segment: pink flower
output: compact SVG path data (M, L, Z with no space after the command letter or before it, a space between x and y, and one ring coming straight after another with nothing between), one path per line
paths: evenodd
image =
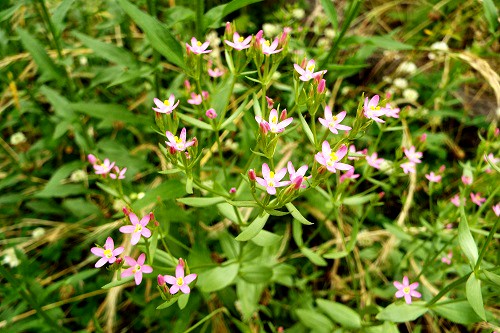
M273 133L278 133L283 132L286 127L292 122L293 118L289 118L285 119L280 122L277 121L281 119L279 119L277 110L273 108L270 112L269 118L269 122L268 122L264 120L259 116L255 116L255 120L258 122L261 127L264 126L265 128ZM282 115L284 111L285 113L285 110L283 110Z
M342 145L337 152L332 152L329 142L325 140L322 144L322 152L318 152L315 156L315 160L322 165L323 165L331 172L336 173L336 169L343 170L349 170L353 168L353 166L343 163L338 162L347 154L347 146Z
M247 36L249 37L245 38L241 36L236 32L233 35L233 42L226 40L225 41L226 44L239 51L245 49L249 48L251 46L250 43L252 39L252 36Z
M409 160L409 161L414 163L416 164L421 163L420 157L421 159L423 154L420 152L416 152L416 150L414 146L411 146L410 149L408 149L404 148L404 153Z
M367 163L371 166L377 169L380 169L381 167L381 163L385 161L384 160L383 158L378 158L378 154L375 152L370 155L367 155L366 158Z
M421 142L425 142L427 138L427 135L428 134L424 133L422 135L418 137L418 140Z
M180 262L176 267L175 272L176 276L166 275L164 277L165 282L172 285L170 288L170 293L173 294L177 293L179 290L185 294L190 294L190 289L188 284L192 282L197 278L197 274L190 274L185 277L184 267Z
M500 203L497 203L496 205L492 207L492 208L494 212L497 217L500 216Z
M87 158L88 158L89 163L93 164L92 165L96 164L97 160L97 158L92 154L88 154Z
M289 174L290 180L292 183L295 182L298 184L297 187L304 188L308 187L307 186L303 181L311 177L305 177L305 174L309 166L305 165L301 166L296 172L295 169L291 161L289 161L287 165L288 172Z
M471 201L477 205L480 206L486 201L486 198L483 198L481 197L479 192L475 194L474 193L470 193Z
M121 274L121 278L127 277L133 275L137 286L142 282L142 273L149 273L153 272L153 268L148 265L144 265L146 257L145 253L143 253L138 257L137 261L131 257L127 256L124 257L125 261L130 267L124 270Z
M210 68L208 69L208 73L210 77L214 78L221 77L223 74L224 76L225 71L217 67L213 68L215 69Z
M152 109L157 112L167 114L171 114L174 109L178 106L179 102L179 99L175 104L175 98L174 94L171 94L168 100L163 101L163 102L157 98L154 98L154 103L155 103L157 107Z
M113 169L115 173L110 173L110 178L115 179L123 179L125 178L125 174L127 170L127 168L126 167L121 170L116 166Z
M471 185L472 183L472 178L464 175L461 178L461 179L464 185Z
M146 215L139 221L137 215L133 213L129 213L128 217L132 225L129 225L120 227L119 231L126 234L132 233L131 244L134 245L138 243L141 235L148 239L151 235L151 231L146 227L152 217L152 213Z
M93 166L95 170L95 174L100 174L105 176L107 174L112 170L115 165L115 162L112 162L111 164L110 160L106 158L103 163L96 162Z
M425 176L429 181L430 182L434 182L439 183L441 181L442 177L441 175L437 175L433 173L435 172L430 172L430 174L426 174Z
M205 114L208 118L213 119L214 119L218 116L217 115L216 111L212 108L211 108L207 110Z
M195 54L209 53L213 50L207 50L208 46L209 46L209 42L207 40L204 44L199 41L194 37L192 37L191 41L191 45L190 45L186 43L187 50L192 52Z
M116 260L116 256L120 255L124 251L124 247L119 247L115 249L114 246L114 242L111 237L107 237L104 247L104 249L99 247L95 247L91 248L91 252L95 255L101 257L94 266L97 268L101 267L107 263L113 264Z
M442 262L447 264L448 265L452 264L451 263L451 260L453 255L451 251L447 254L447 255L442 257L441 260Z
M337 134L338 134L338 130L341 130L348 131L352 129L351 127L339 124L344 120L344 119L346 115L346 111L343 111L336 115L337 116L332 116L331 108L328 106L325 107L325 111L324 113L325 119L321 118L318 119L321 124L325 127L329 129L332 133Z
M276 195L276 188L285 186L290 184L290 181L280 181L285 175L288 169L283 168L276 172L270 171L269 167L265 162L262 166L262 170L263 178L257 176L256 179L257 183L266 188L267 193L271 195Z
M180 133L180 137L174 136L171 132L167 131L166 132L166 137L168 138L169 142L165 141L166 145L172 148L173 150L178 151L184 151L189 147L194 145L196 141L193 139L189 141L186 142L186 128L183 128Z
M398 118L399 118L399 114L400 110L399 108L393 108L390 104L386 104L385 109L386 111L385 116L389 117Z
M394 286L399 290L395 293L395 297L400 298L404 297L407 304L411 304L412 302L412 297L419 298L421 298L421 294L415 290L419 285L418 281L409 285L409 280L407 276L404 276L403 279L402 283L395 281L393 282Z
M352 169L351 169L347 171L342 175L341 175L339 180L341 183L348 179L356 179L361 175L357 174L354 174L355 170L353 167Z
M272 44L267 40L263 39L260 41L263 54L268 55L278 53L282 51L282 48L277 50L278 45L279 41L278 38L274 38L276 39L272 42Z
M460 198L458 194L455 195L455 196L450 199L450 202L457 207L460 207L461 205Z
M410 161L410 162L403 163L401 164L401 168L402 168L404 173L406 174L411 173L415 173L416 171L415 167L416 165L415 163Z
M320 76L326 73L327 71L328 70L317 71L319 72L314 72L315 66L315 62L313 59L309 60L304 70L301 66L297 64L293 64L295 69L300 75L299 79L305 82L310 80L316 77L316 76Z
M200 105L202 103L203 99L202 100L202 95L200 94L191 93L191 99L188 99L187 102L192 105Z
M364 149L360 151L356 151L356 147L354 145L350 145L349 148L349 152L353 154L362 154L364 158L367 153L367 149ZM348 159L351 160L359 160L360 157L352 156L348 156Z
M380 123L384 123L385 121L379 118L380 116L385 115L386 111L385 109L381 109L381 108L382 107L378 106L379 101L379 97L380 96L376 95L369 100L368 96L365 98L364 107L363 106L365 118L366 117Z

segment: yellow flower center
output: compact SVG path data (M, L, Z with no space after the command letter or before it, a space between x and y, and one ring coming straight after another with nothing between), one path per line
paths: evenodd
M371 106L370 108L372 111L379 110L380 110L380 106L376 106L376 107Z
M104 249L104 254L107 258L111 258L112 256L112 251L109 249L105 250Z
M311 65L307 67L307 71L313 72L315 68L315 65Z
M270 173L270 178L274 178L275 176L275 174L272 170Z
M274 124L276 124L278 120L276 116L274 116L271 118L271 122Z
M197 43L197 47L198 45L199 47L203 44L199 41L197 41L196 45Z
M403 291L405 294L409 294L410 292L410 288L409 287L405 287L404 289L403 287Z
M263 44L268 47L270 46L270 42L268 40L264 40L264 43Z
M178 144L183 142L182 141L179 137L175 136L174 138L176 143Z
M133 273L137 273L136 272L141 270L141 266L140 265L136 265L132 271Z
M333 116L332 119L333 121L337 121L338 119L338 117L337 116Z
M180 278L177 278L176 284L179 286L185 285L184 284L184 282L182 277L178 277Z
M136 224L134 231L134 233L141 232L143 227L142 226L141 224Z
M238 40L240 43L244 41L244 37L242 37L240 36Z
M333 152L330 154L330 158L327 162L328 167L329 166L333 166L334 164L338 159L337 154L336 156L335 152Z
M167 100L165 100L164 103L165 106L170 106L170 102Z

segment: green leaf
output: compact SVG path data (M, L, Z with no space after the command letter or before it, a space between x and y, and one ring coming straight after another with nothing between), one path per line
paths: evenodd
M93 268L95 269L90 269L84 270L73 275L72 275L66 279L65 279L64 283L67 285L80 283L84 280L93 276L100 272L98 271L100 270Z
M48 55L45 50L42 44L38 40L33 37L26 31L18 27L16 30L19 36L24 47L31 55L33 59L38 66L38 70L42 73L42 80L57 80L61 81L64 80L64 75L60 67L57 66Z
M298 112L298 115L304 131L311 144L315 145L314 136L307 122L300 112Z
M237 242L238 241L247 241L253 239L264 227L266 222L270 215L266 213L265 212L263 216L259 216L247 227L236 237Z
M468 259L469 262L472 267L475 267L478 259L478 251L477 246L473 238L469 228L467 219L463 205L462 205L460 210L461 218L459 223L458 232L458 241L462 250Z
M180 119L189 124L199 128L211 131L213 131L213 129L211 125L209 124L189 116L185 114L179 113L177 113L177 115Z
M303 239L302 235L303 235L302 225L298 220L294 220L292 226L292 232L293 238L296 244L299 248L303 246Z
M235 112L234 112L221 124L219 128L222 129L226 128L228 125L232 124L235 119L245 110L245 107L247 104L248 97L238 108Z
M42 85L39 90L47 99L54 109L55 114L60 117L69 121L75 121L75 113L70 107L70 102L63 96L57 91L47 86Z
M393 303L381 311L376 317L379 320L384 320L393 322L397 323L402 322L406 322L415 320L427 312L428 310L425 306L417 303L408 304L399 302L397 303Z
M235 240L233 236L229 234L226 230L224 230L220 233L219 238L220 244L223 252L229 260L230 259L237 259L240 253L240 243Z
M440 303L435 304L431 309L436 313L441 316L455 323L466 325L472 324L481 321L481 319L475 312L467 301L463 300L463 301Z
M54 26L57 37L55 38L60 38L62 32L64 27L64 19L68 11L71 7L73 4L75 0L63 0L59 5L54 11L52 15L51 16L51 20Z
M11 7L2 11L0 11L0 22L2 22L11 18L18 10L23 4L21 3L17 3Z
M493 283L500 287L500 276L491 272L490 272L486 270L481 271L484 273L488 280L489 280Z
M273 245L278 242L282 239L282 236L280 236L265 230L261 230L251 241L258 245L264 247Z
M338 323L342 326L348 328L361 328L361 318L358 313L353 310L345 305L327 300L321 299L317 299L316 301L320 309L334 321Z
M158 310L163 309L169 307L174 304L177 300L176 298L172 299L171 299L163 303L156 308Z
M372 200L373 198L379 196L376 194L371 194L367 195L357 195L342 199L342 204L351 206L355 205L359 205L363 204Z
M337 14L336 10L334 6L334 2L330 0L320 0L320 2L329 21L332 25L334 29L334 30L338 30L338 23Z
M183 294L179 296L178 301L178 305L180 310L183 310L186 306L189 300L189 298L190 294L184 294L183 292Z
M273 275L272 269L264 265L259 264L251 265L245 265L241 267L239 271L239 275L246 281L250 283L256 284L269 282Z
M116 198L119 198L120 196L118 192L114 189L102 183L98 182L96 182L96 185L101 189L112 196Z
M481 290L481 281L477 278L473 272L469 277L466 283L466 293L467 299L471 306L474 310L477 315L484 320L486 320L486 316L484 308L483 300Z
M300 250L312 263L318 266L326 266L327 264L326 260L324 259L318 254L310 249L305 247L301 247Z
M301 323L307 327L318 332L326 332L331 333L334 327L333 323L325 316L313 310L297 309L296 313Z
M384 36L371 36L367 37L363 36L356 36L354 39L361 43L371 44L384 49L393 50L411 50L415 48L411 45L394 40L389 34Z
M216 111L218 115L224 115L230 100L233 91L234 83L235 78L234 78L233 74L229 73L224 80L224 81L219 84L215 89L215 93L211 97L211 101L210 106Z
M492 34L496 34L497 32L498 20L498 10L492 0L482 0L484 12L485 13L486 21L488 22L489 30Z
M203 292L212 292L223 289L232 283L236 277L238 273L239 269L239 263L233 263L226 266L221 266L213 268L199 274L198 280L197 284Z
M183 48L179 42L174 37L167 28L156 19L149 15L143 12L133 4L126 0L118 0L119 4L122 8L145 33L150 42L151 46L171 62L184 69L186 68L183 52Z
M109 122L111 127L113 122L122 122L127 123L133 125L146 125L150 124L150 118L144 115L138 115L133 113L127 109L124 105L118 104L111 104L87 102L71 103L70 105L71 109L75 111L83 113L89 116L104 120Z
M205 24L204 31L207 27L210 28L218 28L222 19L226 16L239 9L249 5L255 3L262 1L263 0L233 0L231 2L217 6L211 9L204 14L204 26Z
M292 203L288 203L285 205L293 217L299 221L301 223L307 225L312 225L313 223L307 220L297 209Z
M128 276L130 277L123 278L120 280L116 280L105 285L100 288L102 289L111 289L111 288L123 285L133 281L134 280L134 276Z
M137 63L134 56L123 48L121 48L113 44L103 42L76 31L72 33L89 48L92 49L97 56L104 59L116 64L119 65L131 68L137 67Z
M178 201L189 206L196 207L205 207L212 206L214 205L225 201L225 198L221 197L187 197L183 198L178 198L177 201Z
M70 174L81 166L81 161L76 161L64 165L55 171L52 176L43 189L35 194L34 196L38 198L63 197L71 195L84 193L87 191L83 185L79 184L63 184L62 181L67 178Z

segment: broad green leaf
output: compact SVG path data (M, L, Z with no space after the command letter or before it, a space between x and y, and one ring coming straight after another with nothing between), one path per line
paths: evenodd
M120 280L116 280L105 285L100 288L102 289L111 289L111 288L123 285L133 281L134 280L134 276L128 276L130 277L123 278Z
M136 67L137 63L134 56L123 48L121 48L113 44L100 41L91 37L76 31L72 33L89 48L93 50L95 54L99 57L121 66L132 68Z
M476 264L478 259L478 251L477 246L473 238L469 228L467 219L464 208L462 205L460 210L461 218L459 223L458 232L458 241L462 250L468 259L469 263L473 268Z
M342 326L348 328L361 328L361 318L357 312L345 305L327 300L321 299L317 299L316 301L320 309L334 321L338 323Z
M225 201L225 198L221 197L187 197L183 198L178 198L177 201L178 201L189 206L198 207L205 207L212 206L214 205Z
M247 241L253 239L264 227L266 222L270 215L266 213L265 212L263 216L259 216L247 227L236 237L237 242L238 241Z
M116 190L102 183L98 182L96 182L96 185L102 190L107 193L116 198L119 198L120 195L119 194Z
M54 109L55 114L60 117L69 121L75 121L75 113L70 107L70 102L63 96L57 91L47 86L42 85L39 90L47 99Z
M222 116L225 115L228 104L232 95L235 79L233 75L230 72L226 77L223 82L222 82L216 87L215 92L211 97L211 107L215 110L217 114L221 116L219 119L219 125L223 118Z
M230 259L237 259L240 253L240 243L235 240L233 236L229 234L225 229L224 231L220 233L219 238L220 244L223 252L229 260Z
M265 230L261 230L251 241L258 245L263 247L268 246L270 246L278 242L282 239L282 236L278 235L275 234Z
M175 199L183 196L186 194L185 190L185 186L179 180L173 179L169 180L163 181L160 185L154 188L148 188L145 195L142 199L136 201L132 204L132 208L134 211L138 211L151 204L158 201L158 199L163 200L161 201Z
M334 327L333 323L325 316L321 314L314 310L302 309L296 309L296 313L299 318L300 322L305 325L305 326L318 332L326 332L331 333Z
M338 24L337 13L334 4L334 2L330 0L320 0L320 2L328 19L336 31L338 28Z
M216 204L217 209L223 216L236 223L239 223L238 215L237 211L235 207L226 202L222 202L224 203L220 203Z
M498 10L493 1L494 0L482 0L484 10L486 19L487 23L488 21L489 31L493 34L494 34L498 33L497 29L498 25Z
M239 263L233 263L226 266L221 266L213 268L199 274L198 280L197 284L203 292L212 292L223 289L232 283L236 277L238 273L239 269Z
M262 1L263 0L233 0L231 2L217 6L211 9L204 14L204 23L205 27L204 30L207 28L218 28L222 19L226 16L239 9L249 5L255 3Z
M177 300L177 298L172 298L174 299L171 299L163 303L156 308L158 310L163 309L169 307L174 304Z
M442 303L435 304L431 309L436 313L441 316L455 323L466 325L476 323L481 321L481 319L475 312L467 301L464 300L462 301Z
M424 305L416 303L409 304L403 303L397 302L399 303L393 303L381 311L376 317L379 320L384 320L393 322L397 323L402 322L407 322L415 320L427 312L428 310Z
M64 76L63 72L60 67L57 66L48 55L45 50L43 46L39 41L26 31L18 27L16 30L19 36L24 47L31 55L33 59L38 66L38 70L42 73L42 79L47 80L57 80L61 81L64 80Z
M298 210L292 203L288 203L285 205L293 217L299 221L301 223L307 225L312 225L313 223L307 220Z
M484 308L483 300L481 290L481 281L477 278L473 272L469 277L466 283L466 293L467 299L471 306L474 310L477 315L484 320L486 320L486 316Z
M128 110L124 105L118 104L111 104L87 102L71 103L70 106L72 110L83 113L89 116L108 121L111 127L113 122L123 122L132 125L141 125L145 126L151 123L148 116L135 114Z
M491 272L490 272L486 270L481 271L484 273L488 280L489 280L495 284L499 287L500 287L500 276Z
M324 259L318 254L310 249L305 247L301 247L300 250L312 263L318 266L326 266L327 264L326 260Z
M178 301L178 305L180 310L183 310L186 306L189 300L189 295L191 294L183 294L179 296Z
M179 112L177 115L180 119L187 123L196 127L210 131L213 131L213 129L211 125L207 123L194 118L187 115Z
M323 255L324 258L329 259L337 259L345 257L349 254L348 252L344 250L340 251L334 250L330 250L332 251L329 251L324 254Z
M18 3L13 6L0 12L0 22L2 22L11 18L18 10L23 4L22 3Z
M60 197L84 193L87 191L83 185L79 184L63 184L62 181L67 178L70 174L81 166L81 161L76 161L64 165L55 171L52 176L43 189L35 194L34 196L39 198Z
M171 62L182 68L186 68L183 52L183 48L166 27L156 19L141 10L127 0L118 0L119 4L122 8L145 33L150 42L151 46Z
M267 266L259 264L251 264L249 265L244 265L239 269L239 275L247 282L256 284L261 283L265 283L270 281L273 275L272 269Z

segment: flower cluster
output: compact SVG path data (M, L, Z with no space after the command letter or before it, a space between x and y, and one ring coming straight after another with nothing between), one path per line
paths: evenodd
M92 164L96 175L100 175L105 178L108 174L111 179L124 179L127 168L125 167L121 169L117 166L115 162L111 162L108 158L105 158L104 161L100 161L97 157L90 153L87 157L88 161Z

